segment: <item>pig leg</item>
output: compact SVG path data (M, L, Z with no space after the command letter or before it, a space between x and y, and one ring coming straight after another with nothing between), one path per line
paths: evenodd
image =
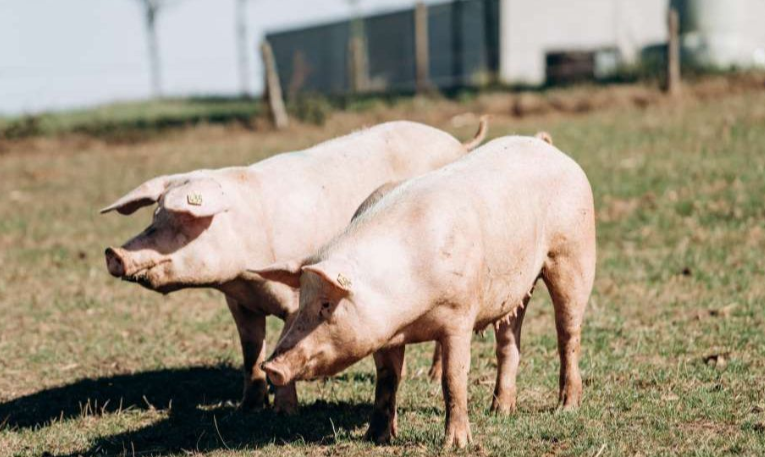
M380 350L374 353L374 359L376 366L376 377L375 400L369 428L365 435L366 439L379 443L387 443L397 435L396 393L401 379L404 360L405 345Z
M291 415L297 412L298 406L298 402L295 382L294 381L284 386L275 387L274 400L274 410L277 412ZM297 313L292 313L286 319L279 339L281 339L291 326Z
M470 364L470 345L472 333L469 329L468 331L454 335L447 336L441 341L443 353L443 365L442 388L444 396L446 413L446 429L444 447L449 448L455 445L460 449L472 442L472 438L469 421L467 403L467 393L468 375Z
M554 307L559 353L561 363L559 382L559 406L564 410L571 410L577 408L581 402L582 392L582 382L579 365L581 329L585 308L591 291L594 278L594 252L588 255L578 255L576 247L569 246L565 254L549 257L543 271L543 278L550 292Z
M268 405L268 396L266 374L261 370L260 365L265 359L266 348L264 343L266 326L266 319L265 315L250 310L241 305L236 301L227 297L226 301L235 321L239 335L243 355L244 387L243 397L240 408L244 410L259 409Z
M516 380L520 359L521 329L526 307L522 306L517 309L515 315L502 320L495 325L496 347L496 353L498 364L496 383L490 411L503 415L515 411L517 391L516 386Z
M431 382L439 381L442 376L442 351L441 344L436 340L432 360L432 364L428 374Z

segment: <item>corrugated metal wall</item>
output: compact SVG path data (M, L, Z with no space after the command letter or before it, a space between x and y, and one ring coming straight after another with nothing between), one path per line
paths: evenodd
M496 75L499 67L499 0L462 0L428 6L429 67L431 84L441 89L486 84ZM327 94L343 94L350 91L349 68L349 42L353 25L349 20L335 23L302 29L269 34L265 37L272 45L282 86L288 97L301 92L315 92ZM415 42L414 9L366 17L361 20L367 57L368 89L373 92L392 91L411 91L415 89Z

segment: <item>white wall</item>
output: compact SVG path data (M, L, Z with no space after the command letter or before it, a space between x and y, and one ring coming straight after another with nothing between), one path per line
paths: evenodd
M723 2L716 0L685 0L677 2L681 13L682 34L681 41L685 55L700 64L716 66L723 68L732 66L747 67L756 66L765 67L765 7L765 0L730 0Z
M545 80L545 53L549 51L574 50L591 50L607 47L617 47L627 61L634 60L643 46L666 41L666 13L669 0L501 0L500 9L500 79L506 83L542 84Z

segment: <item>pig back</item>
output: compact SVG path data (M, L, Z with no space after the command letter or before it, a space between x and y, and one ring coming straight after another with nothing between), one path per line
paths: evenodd
M576 163L557 149L540 140L523 137L507 137L489 143L459 161L404 184L359 226L358 231L367 233L353 238L369 238L394 233L407 252L413 284L428 284L430 303L469 303L475 310L477 325L485 324L510 311L521 302L539 275L551 245L557 237L571 237L584 210L592 218L592 196L587 178Z
M252 166L251 170L257 177L262 198L264 229L273 233L270 238L275 259L279 260L307 256L343 229L365 198L381 185L390 181L404 180L427 172L451 162L466 153L464 147L454 137L440 130L413 122L393 122L383 124L332 140L303 151L281 154Z
M475 243L480 245L481 259L478 265L482 308L478 315L479 323L483 317L489 321L519 305L538 277L550 251L558 240L580 237L591 227L594 235L594 209L591 189L585 174L576 162L553 146L535 138L521 137L506 137L490 142L464 159L443 169L444 181L438 185L450 189L453 198L465 198L469 201L464 205L473 220Z

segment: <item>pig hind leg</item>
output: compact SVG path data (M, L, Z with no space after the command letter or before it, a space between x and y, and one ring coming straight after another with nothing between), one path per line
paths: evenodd
M369 428L365 435L366 439L379 443L387 443L397 435L397 422L396 399L397 391L402 375L404 361L405 345L381 350L374 353L374 359L376 366L376 382L374 406Z
M516 381L520 358L521 329L528 299L523 306L519 307L514 315L502 320L495 325L496 351L498 366L496 382L491 407L492 412L504 415L515 411L517 394Z
M243 355L244 387L243 397L240 407L245 410L258 409L268 405L268 396L266 374L259 367L265 359L266 348L264 343L266 327L266 320L265 315L250 310L241 305L236 301L227 297L227 303L237 326Z
M594 240L570 240L570 242L550 253L544 267L542 275L553 301L559 353L561 363L559 382L559 407L565 410L574 409L581 403L582 391L582 382L579 365L582 320L594 281L595 263Z
M442 348L440 342L436 341L432 358L432 363L428 375L431 382L441 381L443 370L442 366Z

